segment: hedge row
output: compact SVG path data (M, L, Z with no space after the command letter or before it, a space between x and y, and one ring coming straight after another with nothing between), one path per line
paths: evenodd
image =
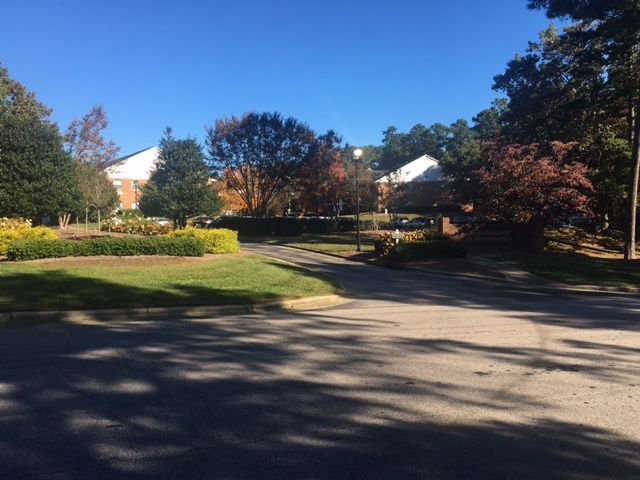
M296 218L284 217L258 218L251 217L223 216L214 222L212 226L234 230L243 235L266 235L289 236L296 236L302 234L303 226L300 220Z
M188 256L203 256L205 252L205 246L202 241L194 237L164 237L155 237L99 238L88 240L57 240L37 239L25 240L14 243L9 249L7 256L9 260L20 261L47 258L56 258L72 256L128 256L151 255Z
M10 247L15 243L23 240L32 239L57 239L58 235L55 231L49 228L41 226L31 228L30 223L24 223L16 226L15 222L10 225L8 220L7 222L0 222L0 255L6 255Z
M388 258L395 261L403 262L426 259L439 258L461 258L466 256L467 250L463 243L446 237L435 237L426 241L406 242L402 242L396 245L389 254Z
M238 232L233 230L222 228L217 228L205 229L192 227L188 227L183 229L172 231L169 236L180 238L197 238L204 243L206 253L215 254L237 253L240 249L240 244L238 240Z
M355 231L357 223L355 219L347 218L331 219L319 218L303 218L281 217L260 218L248 217L224 216L214 222L213 226L223 228L235 230L242 235L264 235L287 236L297 236L303 233L326 233ZM374 228L374 223L370 220L360 220L360 226L361 230L370 230Z

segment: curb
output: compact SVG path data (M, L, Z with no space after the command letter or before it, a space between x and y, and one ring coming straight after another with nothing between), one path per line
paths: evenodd
M54 311L36 311L0 312L0 327L23 326L32 326L56 322L76 324L101 324L117 322L144 322L169 319L177 316L183 319L196 320L219 316L261 313L277 311L300 311L327 308L347 303L352 300L339 295L322 296L283 300L258 304L203 306L133 308L113 309Z

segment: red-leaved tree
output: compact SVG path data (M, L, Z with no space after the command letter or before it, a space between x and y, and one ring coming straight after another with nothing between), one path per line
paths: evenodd
M489 143L484 146L485 166L475 172L476 191L474 196L476 209L489 217L510 222L527 222L535 218L548 219L576 212L589 213L589 196L593 190L592 184L587 177L588 168L583 164L569 159L575 144L553 142L548 145L501 145L494 143Z
M334 131L330 130L326 134L319 136L314 150L302 167L299 182L300 192L298 202L305 211L319 214L323 212L332 214L336 213L336 207L340 199L345 197L345 184L347 176L341 156L341 152L339 148L340 139Z

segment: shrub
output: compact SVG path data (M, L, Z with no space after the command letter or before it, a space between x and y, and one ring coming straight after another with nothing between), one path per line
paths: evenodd
M58 235L55 231L49 228L41 226L35 227L31 227L31 222L27 220L2 218L0 221L0 255L6 255L9 249L15 242L30 239L57 239Z
M239 252L240 246L238 239L238 232L230 229L216 228L206 229L191 227L173 231L168 235L181 238L188 237L194 237L199 239L204 243L206 253L216 254L235 253Z
M300 219L289 217L274 217L266 220L270 220L270 228L274 235L279 236L297 236L302 234L304 225Z
M445 237L437 237L430 240L411 242L402 242L394 247L389 256L390 259L403 262L426 259L437 258L460 258L466 256L466 248L461 242Z
M338 219L337 227L339 232L349 232L356 231L357 224L356 220L351 218L346 217L342 217ZM361 219L360 222L360 229L363 231L369 230L373 230L375 226L373 220Z
M7 254L9 260L31 260L45 258L56 258L72 256L127 256L150 255L189 256L202 256L205 252L205 245L200 239L193 237L176 237L163 236L157 237L98 238L89 240L64 240L34 239L18 241L11 246Z
M338 222L334 219L329 219L310 217L308 217L303 219L304 225L304 230L306 233L321 234L327 234L335 232L338 230Z
M396 245L396 239L394 239L391 232L388 232L380 236L378 240L374 241L374 245L377 256L381 257L389 255ZM423 241L435 238L432 232L425 230L417 230L415 231L410 231L400 232L402 235L402 239L400 239L400 243Z

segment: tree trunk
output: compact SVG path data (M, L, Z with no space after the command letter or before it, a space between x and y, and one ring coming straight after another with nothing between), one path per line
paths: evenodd
M97 209L98 221L98 235L101 235L101 213L99 208Z
M633 138L632 144L631 167L629 176L628 191L627 215L625 229L624 256L625 260L634 260L637 258L636 253L636 241L638 189L640 170L640 99L637 99L634 111Z
M85 208L85 231L88 231L88 208Z
M67 229L70 220L71 214L67 213L68 214L63 214L58 216L59 227L62 229Z

